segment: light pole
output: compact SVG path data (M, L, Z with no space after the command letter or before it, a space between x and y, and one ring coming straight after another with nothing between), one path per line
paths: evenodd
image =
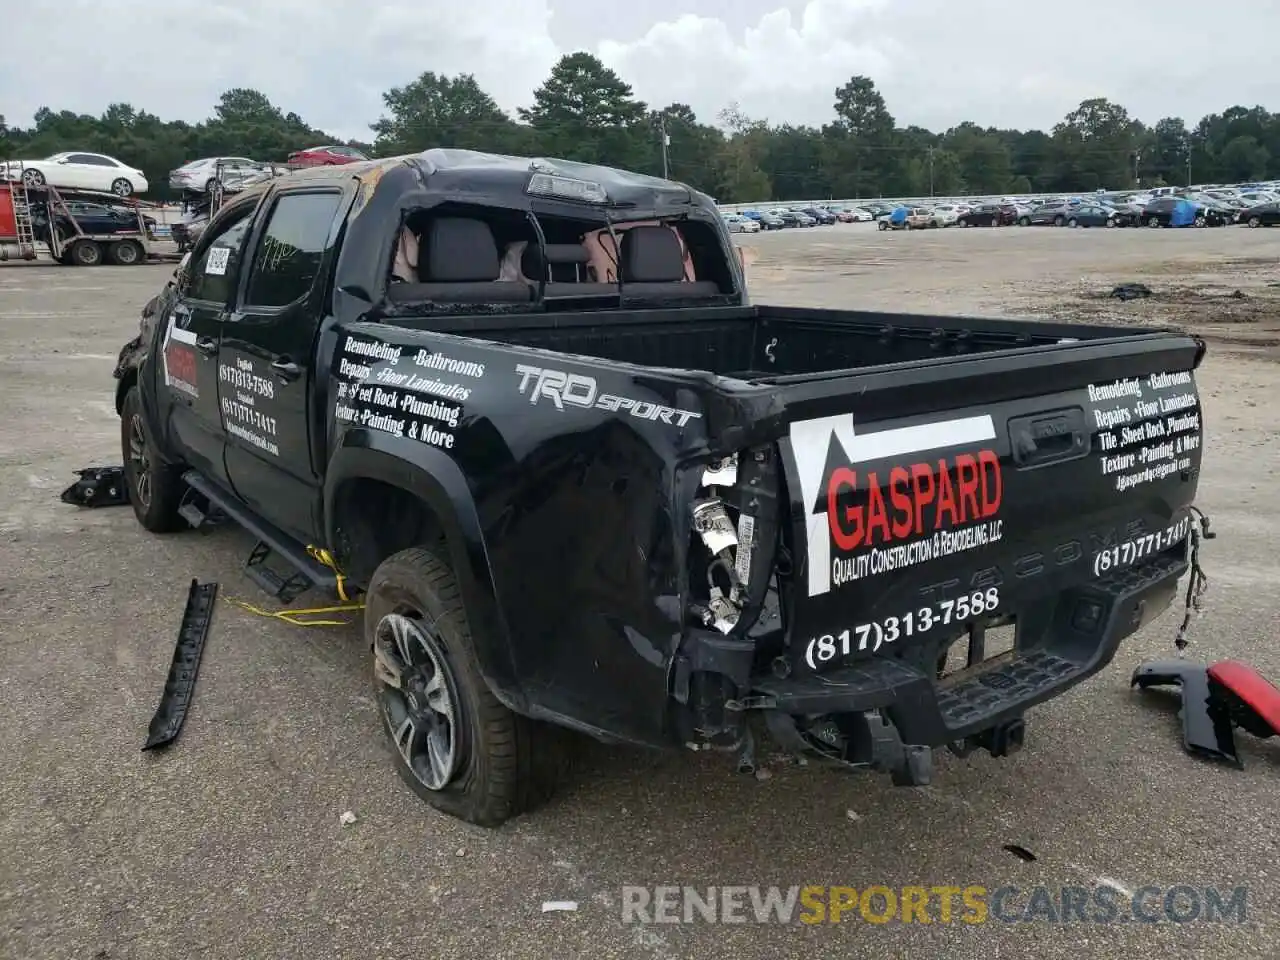
M670 138L666 130L665 119L665 115L660 116L660 130L662 142L662 153L663 179L669 179L669 170L668 147L670 142Z

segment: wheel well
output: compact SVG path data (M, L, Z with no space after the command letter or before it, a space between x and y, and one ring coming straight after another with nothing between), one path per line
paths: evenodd
M118 416L122 413L124 399L130 389L138 383L138 374L136 368L129 368L121 377L117 386L115 396L115 406Z
M415 494L385 482L368 478L358 478L342 483L333 500L335 548L344 572L357 583L366 584L384 559L409 547L435 545L445 537L443 525L434 510Z

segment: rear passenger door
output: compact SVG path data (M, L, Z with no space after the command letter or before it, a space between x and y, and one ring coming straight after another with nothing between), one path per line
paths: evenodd
M310 540L318 533L321 521L321 478L313 466L312 445L323 442L323 419L312 417L311 393L316 384L316 332L328 309L328 281L344 194L337 188L292 190L277 193L252 244L253 253L238 305L223 325L219 362L220 408L227 438L226 459L228 474L236 494L265 519L301 540Z

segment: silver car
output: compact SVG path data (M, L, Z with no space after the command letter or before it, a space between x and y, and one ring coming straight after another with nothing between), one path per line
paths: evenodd
M241 157L210 157L193 161L171 172L169 182L172 189L186 192L205 193L211 190L220 173L223 185L231 185L270 170L272 165Z

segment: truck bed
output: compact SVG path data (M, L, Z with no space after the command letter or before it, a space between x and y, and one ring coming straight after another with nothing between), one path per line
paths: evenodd
M979 354L1074 341L1097 341L1135 336L1133 328L915 314L752 306L746 307L536 315L396 319L399 325L649 367L703 370L724 377L760 383L805 379L837 372L951 356Z

